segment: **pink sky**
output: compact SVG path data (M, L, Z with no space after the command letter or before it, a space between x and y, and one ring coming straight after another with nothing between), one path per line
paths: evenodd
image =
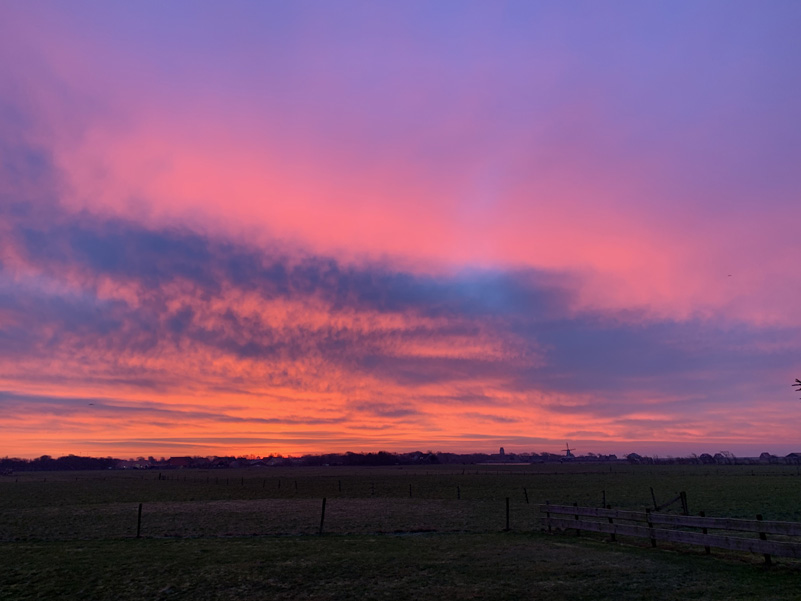
M800 375L801 287L794 273L801 258L801 75L800 9L787 3L760 10L750 3L571 5L454 3L342 4L336 9L317 4L140 3L136 7L89 2L68 6L46 3L0 7L0 403L9 419L0 453L25 456L74 453L115 456L373 450L558 451L567 439L583 452L684 454L728 450L738 454L799 451L799 401L789 384Z

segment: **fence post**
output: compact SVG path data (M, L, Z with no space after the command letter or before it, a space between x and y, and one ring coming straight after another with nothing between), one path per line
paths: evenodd
M579 517L578 513L575 513L574 517L575 521L579 522ZM580 530L577 526L576 529L576 536L580 536ZM574 501L573 506L577 508L578 507L578 503Z
M764 554L765 566L771 566L772 562L770 554L766 553ZM768 540L765 532L759 532L759 536L760 540ZM764 517L760 514L757 514L756 517L757 521L762 521Z
M680 494L681 502L683 511L683 515L688 516L689 514L687 495L685 491L681 491Z
M611 532L610 535L610 541L612 542L616 542L616 536L615 532ZM609 524L613 524L613 518L610 516L608 519ZM607 505L605 506L607 510L611 510L611 505Z
M654 491L653 487L649 487L652 498L653 503L655 511L656 510L658 510L658 505L656 500Z
M319 531L319 535L322 536L323 532L325 514L326 504L326 499L325 496L322 500L321 518L320 523Z
M652 547L656 547L656 540L655 535L653 531L653 524L651 521L651 509L646 507L646 514L647 524L650 531L650 538Z
M525 500L526 504L529 504L529 499L526 487L523 487L524 497L525 495Z
M547 499L545 503L546 505L546 515L547 531L550 533L552 530L550 518L550 511L548 511L550 503Z
M704 547L705 553L707 555L711 554L711 550L710 547L705 545ZM702 528L702 532L704 535L708 534L708 530L706 527ZM706 517L704 511L700 511L702 512L699 512L700 517Z
M136 539L137 537L137 539L141 537L141 526L142 508L142 504L141 502L138 506L137 530Z

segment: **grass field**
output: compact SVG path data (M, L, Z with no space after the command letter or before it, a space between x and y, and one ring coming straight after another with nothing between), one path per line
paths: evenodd
M801 599L801 563L785 559L769 570L761 566L761 557L726 553L705 557L702 550L647 547L637 539L611 545L598 538L542 534L536 505L545 501L600 506L603 496L612 507L642 509L652 504L650 486L661 503L686 490L692 514L704 510L707 515L801 521L801 477L794 466L644 466L597 464L544 464L528 466L452 466L369 468L276 468L205 471L86 472L26 473L0 479L0 599L604 599ZM322 497L326 497L325 536L319 537ZM139 502L143 505L141 539L135 539ZM505 498L510 498L510 531L505 532Z

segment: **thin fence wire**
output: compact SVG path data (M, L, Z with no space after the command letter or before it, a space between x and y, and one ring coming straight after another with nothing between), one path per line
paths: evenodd
M145 538L160 537L230 537L276 535L311 535L319 532L321 500L310 498L294 499L272 499L143 503L140 535ZM455 532L477 533L504 530L506 523L506 506L502 500L457 500L398 498L328 498L325 519L325 533L332 535L384 533ZM109 503L93 505L27 508L0 516L0 540L81 540L135 537L137 532L138 503ZM513 503L510 510L510 525L512 530L529 531L539 528L539 514L535 505Z

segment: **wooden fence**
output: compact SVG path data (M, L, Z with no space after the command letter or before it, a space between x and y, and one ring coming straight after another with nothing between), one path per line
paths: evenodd
M766 563L770 564L770 556L801 558L801 540L792 537L801 537L801 523L762 520L761 515L755 520L667 514L647 510L643 512L588 507L568 506L546 504L539 507L542 514L542 525L549 531L556 529L574 529L578 535L582 530L609 534L612 541L618 535L650 539L652 546L656 546L658 541L665 541L703 546L708 554L711 547L737 551L750 552L764 555ZM768 540L767 535L781 538ZM710 534L710 529L718 532Z

